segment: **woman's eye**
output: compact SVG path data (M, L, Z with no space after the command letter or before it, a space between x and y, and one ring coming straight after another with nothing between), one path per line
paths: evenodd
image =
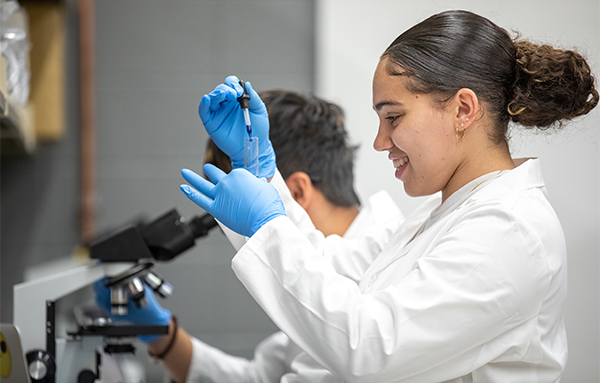
M389 121L391 122L389 123L394 123L400 116L389 116L385 118Z

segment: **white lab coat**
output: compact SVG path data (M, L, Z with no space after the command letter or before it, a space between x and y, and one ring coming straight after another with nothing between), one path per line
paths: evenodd
M273 219L261 228L234 257L232 265L238 278L279 328L307 354L297 358L281 382L499 382L558 382L567 359L567 343L562 313L566 292L566 248L560 223L548 200L538 159L532 159L494 179L477 179L459 190L440 206L440 195L431 197L390 236L385 229L356 240L326 239L309 230L291 214ZM309 368L315 363L324 366L329 372Z
M253 361L229 355L195 338L192 338L193 354L191 366L188 373L187 382L213 382L226 383L251 382L278 383L285 374L290 373L296 369L294 373L299 374L309 381L318 375L331 375L326 369L309 357L282 332L277 332L263 340L256 349ZM398 226L404 218L397 206L387 192L380 191L369 198L366 204L361 207L359 214L352 223L344 235L345 239L357 238L370 230L391 225ZM273 182L278 188L286 205L287 213L293 217L304 228L318 237L320 233L314 233L315 229L307 214L298 204L294 202L279 173ZM236 247L245 242L241 238L235 238L231 231L225 229L227 236ZM354 265L349 268L354 269Z

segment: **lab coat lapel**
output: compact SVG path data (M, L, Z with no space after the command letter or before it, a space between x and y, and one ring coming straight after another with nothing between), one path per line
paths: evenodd
M418 240L414 240L416 235L429 216L430 211L440 203L440 197L436 195L427 200L421 207L412 214L398 230L397 234L393 238L384 248L379 256L374 261L366 272L364 277L359 284L359 288L364 292L370 290L375 284L379 278L380 274L390 267L398 267L391 263L396 263L408 254ZM411 265L414 262L402 260L403 264Z

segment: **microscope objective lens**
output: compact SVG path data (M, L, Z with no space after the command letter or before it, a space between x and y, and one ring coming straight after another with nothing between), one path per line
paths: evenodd
M128 311L127 308L127 303L128 295L123 286L115 286L111 288L111 311L113 315L126 315Z

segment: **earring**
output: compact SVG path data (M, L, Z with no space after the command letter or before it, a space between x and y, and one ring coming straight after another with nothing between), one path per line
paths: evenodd
M462 122L460 128L463 130L459 130L459 126L457 125L455 132L455 136L459 141L463 139L465 134L464 126L464 122L463 124ZM459 132L461 133L463 134L459 134Z
M465 119L467 123L469 120L469 118L467 117Z

